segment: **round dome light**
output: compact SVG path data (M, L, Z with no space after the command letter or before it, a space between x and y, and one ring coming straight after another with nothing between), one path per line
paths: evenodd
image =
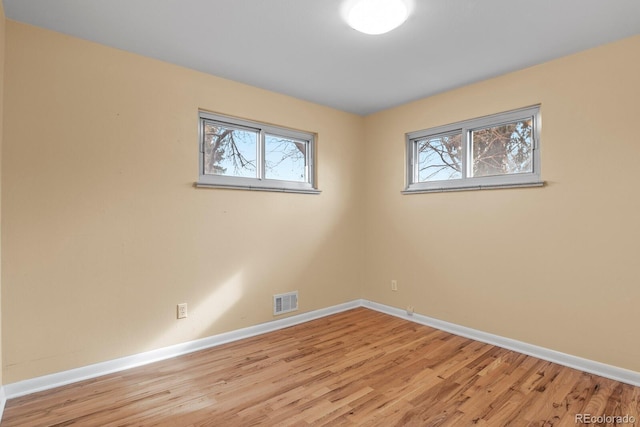
M403 0L358 0L351 8L348 12L347 19L348 24L356 30L366 34L375 35L386 33L400 26L408 18L408 10L407 6Z

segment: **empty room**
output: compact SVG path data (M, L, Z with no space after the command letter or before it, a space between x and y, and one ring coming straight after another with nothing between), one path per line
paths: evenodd
M3 0L0 4L1 279L0 284L0 426L477 426L640 426L640 177L640 140L635 124L640 116L640 2L636 0L181 0Z

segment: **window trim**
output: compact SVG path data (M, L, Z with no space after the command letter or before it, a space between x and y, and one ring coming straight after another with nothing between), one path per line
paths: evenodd
M541 129L540 104L518 109L418 131L407 133L405 137L406 153L406 185L402 193L407 194L434 192L459 191L519 187L537 187L545 185L540 176L540 135ZM478 177L468 177L471 142L470 135L472 131L513 122L531 117L533 126L532 172L513 174ZM424 182L419 182L417 178L418 170L418 154L417 149L418 141L431 136L461 132L462 158L462 178Z
M246 190L318 194L322 192L316 188L315 154L316 138L315 134L263 123L200 110L198 120L199 131L198 136L198 164L199 176L195 187L210 188L221 188ZM204 174L204 128L207 121L217 122L223 125L258 132L256 165L257 177L243 177L237 176ZM292 139L306 143L306 181L290 181L265 178L265 135L279 136Z

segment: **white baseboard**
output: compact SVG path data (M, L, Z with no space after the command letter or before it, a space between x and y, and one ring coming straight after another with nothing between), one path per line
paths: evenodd
M365 300L362 306L378 311L457 335L535 357L575 369L636 386L640 386L640 372L630 370L590 360L534 345L455 324L418 314L409 315L404 310Z
M0 425L1 423L5 406L7 398L5 394L5 392L4 387L0 385Z
M0 416L6 400L13 398L140 366L246 338L274 331L358 307L364 307L478 341L487 343L604 377L636 386L640 386L640 373L574 356L466 327L418 314L408 315L404 310L366 300L360 299L350 302L241 329L197 340L78 368L5 385L4 388L0 387Z
M350 302L289 317L229 332L142 353L43 376L5 385L6 398L9 399L26 395L128 369L186 354L196 351L281 329L358 307L363 305L363 300L355 300Z

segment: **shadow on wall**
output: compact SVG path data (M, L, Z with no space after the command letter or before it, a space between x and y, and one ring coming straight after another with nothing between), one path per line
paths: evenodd
M142 347L138 347L138 351L147 351L203 338L237 329L344 302L359 297L359 271L353 267L354 263L353 245L357 241L358 229L353 226L354 217L345 208L334 211L331 216L324 215L324 223L309 228L306 221L292 221L297 215L282 205L263 208L262 215L279 220L265 223L270 224L269 231L261 237L269 244L255 242L246 246L230 246L226 251L226 261L209 274L206 273L208 255L204 255L196 262L202 270L192 285L186 287L181 302L188 302L188 318L176 320L175 306L166 311L162 324L166 326L150 341ZM300 311L276 317L272 316L272 295L295 290L300 292ZM167 298L153 302L167 305ZM226 271L227 277L221 279L222 270Z
M243 273L239 271L215 289L206 298L188 308L188 317L181 322L174 323L174 326L163 332L153 341L147 346L153 350L167 345L167 343L176 343L186 340L200 338L206 336L206 331L230 310L232 310L242 297L244 292Z

